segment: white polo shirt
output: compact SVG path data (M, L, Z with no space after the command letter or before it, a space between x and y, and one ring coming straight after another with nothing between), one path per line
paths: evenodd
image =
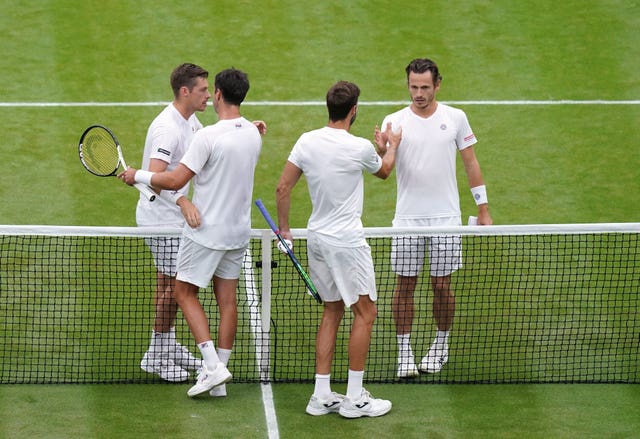
M396 204L395 219L418 219L461 216L456 173L456 162L457 152L470 146L477 142L468 122L466 114L462 111L439 102L435 113L427 118L419 117L408 107L387 116L381 126L386 128L387 122L391 122L394 130L402 126L402 140L397 150L396 158L397 200Z
M171 103L156 117L148 128L143 156L142 169L148 170L151 158L159 159L168 163L167 170L170 171L176 168L187 149L196 131L202 128L202 125L195 115L186 120ZM151 203L144 195L140 194L136 212L136 221L139 226L183 226L184 218L178 206L158 197ZM189 190L189 183L183 187L178 192L186 196Z
M326 127L302 134L294 146L287 160L301 169L305 176L313 207L307 226L309 231L315 232L332 245L341 246L359 246L365 243L363 228L361 220L364 194L363 170L375 174L382 166L381 160L370 141L353 135L346 130Z
M240 118L219 121L198 131L181 162L196 174L193 179L193 203L198 209L202 218L202 225L194 230L186 224L182 233L202 246L219 250L238 249L248 245L251 227L251 213L254 173L262 144L261 137L255 125L241 116Z

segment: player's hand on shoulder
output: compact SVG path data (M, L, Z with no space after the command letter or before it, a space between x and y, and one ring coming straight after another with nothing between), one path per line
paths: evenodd
M265 135L267 131L267 127L266 122L265 122L261 120L255 120L257 121L253 121L253 123L257 128L259 132L261 135Z

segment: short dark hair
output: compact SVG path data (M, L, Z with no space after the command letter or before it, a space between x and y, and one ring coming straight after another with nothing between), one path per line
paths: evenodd
M434 84L442 80L437 64L433 61L427 58L418 58L413 60L407 65L406 69L407 81L411 72L416 73L422 73L431 72Z
M330 120L334 122L342 120L346 118L351 108L357 104L360 93L359 87L353 83L345 81L339 81L328 90L326 97L326 102Z
M207 71L201 67L191 63L183 63L175 68L172 73L170 79L170 83L175 97L178 97L179 93L181 87L186 86L191 91L196 84L197 78L208 78L208 71Z
M239 106L243 101L250 88L248 75L240 70L233 68L228 68L216 74L214 85L216 90L220 90L223 98L227 103Z

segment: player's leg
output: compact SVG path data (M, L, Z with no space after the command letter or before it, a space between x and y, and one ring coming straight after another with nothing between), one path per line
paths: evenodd
M174 297L175 277L158 272L157 275L157 285L155 299L155 305L156 315L154 323L154 335L159 335L162 345L162 350L175 365L185 370L198 371L202 365L202 360L197 358L185 347L176 340L175 324L178 306Z
M433 300L433 314L437 329L436 336L429 350L419 365L420 370L424 372L433 373L439 372L448 360L448 343L449 333L452 326L455 312L455 297L454 292L451 287L451 276L444 276L440 277L432 276L431 281L434 295Z
M340 299L339 301L331 302L324 301L324 309L320 324L316 336L316 369L314 391L309 401L305 411L309 414L316 416L328 414L337 411L345 396L336 393L331 390L330 376L331 366L335 349L337 335L344 313L344 302Z
M201 393L207 392L214 387L230 380L231 374L220 360L211 337L207 316L198 298L198 289L207 287L224 257L227 252L210 249L202 246L189 239L184 238L181 244L177 263L178 273L175 284L175 298L182 312L202 355L203 365L195 385L186 393L190 396L195 396ZM238 273L235 278L239 277L239 267Z
M225 383L231 379L231 375L224 364L220 361L210 334L208 321L203 308L197 296L198 292L198 286L180 280L176 280L175 296L178 303L203 357L203 365L196 384L187 391L188 396L195 396L202 393L207 392L216 386Z
M429 350L419 365L419 369L424 372L433 373L439 372L448 360L449 345L448 344L449 334L453 324L455 312L455 295L451 285L451 274L462 266L461 245L461 240L459 236L448 236L446 237L432 238L429 248L431 282L433 293L433 315L437 328L436 336Z
M326 257L330 255L330 248L321 241L311 232L307 241L307 253L309 268L309 273L312 280L323 300L323 313L316 337L316 367L314 391L305 409L306 413L316 416L337 412L345 396L332 391L331 386L331 366L335 349L337 335L341 321L344 315L345 306L334 281Z
M232 351L236 334L238 317L237 313L236 292L239 280L237 279L224 279L214 275L213 282L215 295L220 317L218 331L218 338L216 351L221 362L227 367ZM227 395L225 383L211 389L209 394L214 397L222 397Z
M433 314L438 330L448 332L451 328L453 323L455 312L455 295L453 290L451 287L451 275L446 276L431 276L432 289L434 294L433 303Z
M368 354L373 326L377 313L375 302L367 295L361 295L358 301L350 306L354 316L349 342L349 372L347 388L347 394L339 410L340 414L345 417L352 418L367 416L372 417L381 416L389 412L392 406L391 402L383 399L373 398L363 387L364 368Z
M365 416L371 417L384 415L391 410L392 405L390 401L374 398L363 387L366 360L368 356L374 322L377 317L377 308L375 302L377 298L374 267L370 247L365 244L355 248L336 248L334 253L335 257L332 265L335 281L345 304L349 306L353 314L353 319L348 346L349 368L348 372L347 393L340 407L339 412L344 417L353 418Z
M150 249L157 269L156 274L154 296L154 307L155 315L150 344L140 363L141 368L147 372L156 374L166 381L178 382L185 381L189 374L182 364L178 361L177 350L177 343L175 337L175 320L177 312L177 305L173 296L173 284L175 272L175 256L178 240L174 238L147 238L146 242ZM172 244L176 244L174 249Z
M392 301L392 315L395 323L398 347L398 362L397 377L404 378L418 376L419 372L416 366L410 340L415 311L414 296L419 274L424 263L425 251L425 243L424 238L408 237L398 237L393 240L391 258L392 270L397 274L397 278Z

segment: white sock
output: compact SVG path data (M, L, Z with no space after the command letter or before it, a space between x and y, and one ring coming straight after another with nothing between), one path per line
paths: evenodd
M448 339L450 331L446 330L448 331L437 330L436 337L434 341L434 343L438 344L439 346L443 346L448 343Z
M325 399L329 397L332 393L330 383L330 374L315 374L315 386L313 395L320 399Z
M408 357L413 355L412 350L410 343L410 333L406 334L401 334L397 335L398 349L399 356L404 357Z
M215 369L220 360L217 354L212 340L209 340L198 344L205 366L211 371Z
M216 350L218 356L220 361L226 366L228 363L232 350L230 349L225 349L218 347Z
M150 353L158 354L164 350L168 350L168 341L169 333L163 332L157 332L153 329L150 343L149 348Z
M168 333L167 332L167 337L168 341L171 345L175 345L177 341L176 338L176 336L175 327L171 327Z
M359 399L361 395L363 387L363 383L364 371L354 371L349 368L348 376L347 393L347 397L353 400Z

